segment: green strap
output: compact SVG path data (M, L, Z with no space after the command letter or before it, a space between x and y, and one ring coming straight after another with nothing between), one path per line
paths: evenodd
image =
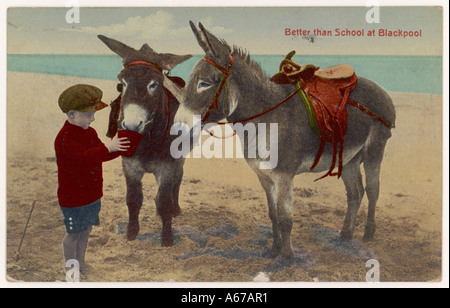
M299 94L306 108L311 128L315 136L320 140L321 138L320 130L318 126L315 113L310 101L309 100L306 94L303 90L304 89L300 89ZM301 88L300 85L300 81L299 83L298 81L296 85L297 89Z

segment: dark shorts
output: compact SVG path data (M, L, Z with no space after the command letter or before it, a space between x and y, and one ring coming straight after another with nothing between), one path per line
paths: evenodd
M84 206L71 208L67 207L60 207L64 218L64 222L67 233L76 233L81 232L87 230L89 226L95 225L99 225L99 214L101 207L101 199L98 200L90 204Z

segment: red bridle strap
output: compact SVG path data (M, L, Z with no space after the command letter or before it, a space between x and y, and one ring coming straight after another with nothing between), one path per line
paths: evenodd
M209 63L215 67L223 73L223 76L215 95L211 104L202 119L202 122L205 123L211 112L214 107L218 111L218 107L217 100L229 75L230 71L232 67L234 55L231 52L228 65L226 69L224 68L214 61L205 57L202 59ZM228 124L232 124L249 121L256 118L261 116L275 109L286 102L291 98L297 93L299 92L300 88L299 88L285 98L274 106L260 113L250 117L243 119L231 122L220 122L215 124L221 125Z
M232 53L231 52L228 65L226 69L221 66L217 63L210 59L205 57L203 58L204 60L212 65L223 73L223 75L220 83L213 98L212 102L204 116L201 122L205 122L209 116L213 108L217 110L219 109L218 102L218 98L220 95L227 80L232 67L234 57Z
M230 71L232 67L234 57L232 53L231 52L228 65L226 69L224 68L214 61L206 57L202 58L206 61L215 67L219 70L225 75L228 76Z
M157 65L153 63L145 61L133 61L125 66L124 69L126 69L133 66L140 65L144 65L149 66L157 70L162 73L163 70Z

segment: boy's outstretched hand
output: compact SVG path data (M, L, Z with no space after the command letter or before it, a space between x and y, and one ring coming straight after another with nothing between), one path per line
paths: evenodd
M118 151L127 151L130 146L129 145L130 142L127 137L118 138L118 135L116 135L112 140L105 142L105 146L106 146L110 153Z

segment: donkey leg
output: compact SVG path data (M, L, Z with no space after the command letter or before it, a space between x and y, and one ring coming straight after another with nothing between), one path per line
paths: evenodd
M127 188L126 198L126 202L128 207L129 217L129 221L127 229L127 239L131 241L135 240L138 234L140 229L139 222L139 213L142 205L143 199L142 184L142 180L144 172L140 165L131 161L125 161L125 158L123 161L123 168L125 176Z
M265 191L267 199L269 211L269 216L272 222L273 242L271 252L271 257L274 258L278 256L281 252L281 235L278 224L277 218L276 197L276 193L275 184L271 178L257 171L258 177L262 186Z
M158 213L160 216L162 221L161 244L164 247L169 247L173 245L172 218L180 214L181 211L178 202L178 196L183 174L183 162L173 162L171 163L161 163L155 171L155 176L159 185L158 192L155 200Z
M183 171L184 161L177 161L176 173L175 171L174 174L174 180L172 188L172 193L173 199L171 213L172 217L175 217L181 214L181 209L179 205L179 193L183 175Z
M383 158L386 144L391 135L391 133L384 128L372 130L368 141L363 149L363 153L362 160L364 165L366 181L366 191L369 203L368 206L368 214L363 241L368 241L373 240L375 229L375 210L379 195L380 183L379 179L380 175L381 165Z
M378 200L379 194L379 180L380 166L372 166L371 164L365 165L366 179L366 191L369 202L368 207L368 213L363 240L364 241L369 241L373 240L376 227L375 222L375 214L376 204Z
M276 184L276 191L277 215L278 227L280 231L281 235L281 256L286 259L292 258L294 254L292 249L291 240L291 233L293 224L292 211L292 196L293 176L288 174L279 174L275 182Z
M343 227L340 235L342 239L351 239L353 235L357 213L360 207L361 203L364 193L364 188L362 182L362 177L360 167L360 163L361 157L359 154L344 166L342 174L342 178L346 188L347 194L347 200L348 206L347 213L345 218Z
M363 241L368 241L373 240L374 235L376 227L375 224L375 214L376 204L378 200L379 195L380 183L379 179L381 167L381 163L383 158L384 152L384 148L385 144L379 146L377 150L370 153L367 157L364 162L364 166L366 177L366 191L369 203L368 206L368 214Z

